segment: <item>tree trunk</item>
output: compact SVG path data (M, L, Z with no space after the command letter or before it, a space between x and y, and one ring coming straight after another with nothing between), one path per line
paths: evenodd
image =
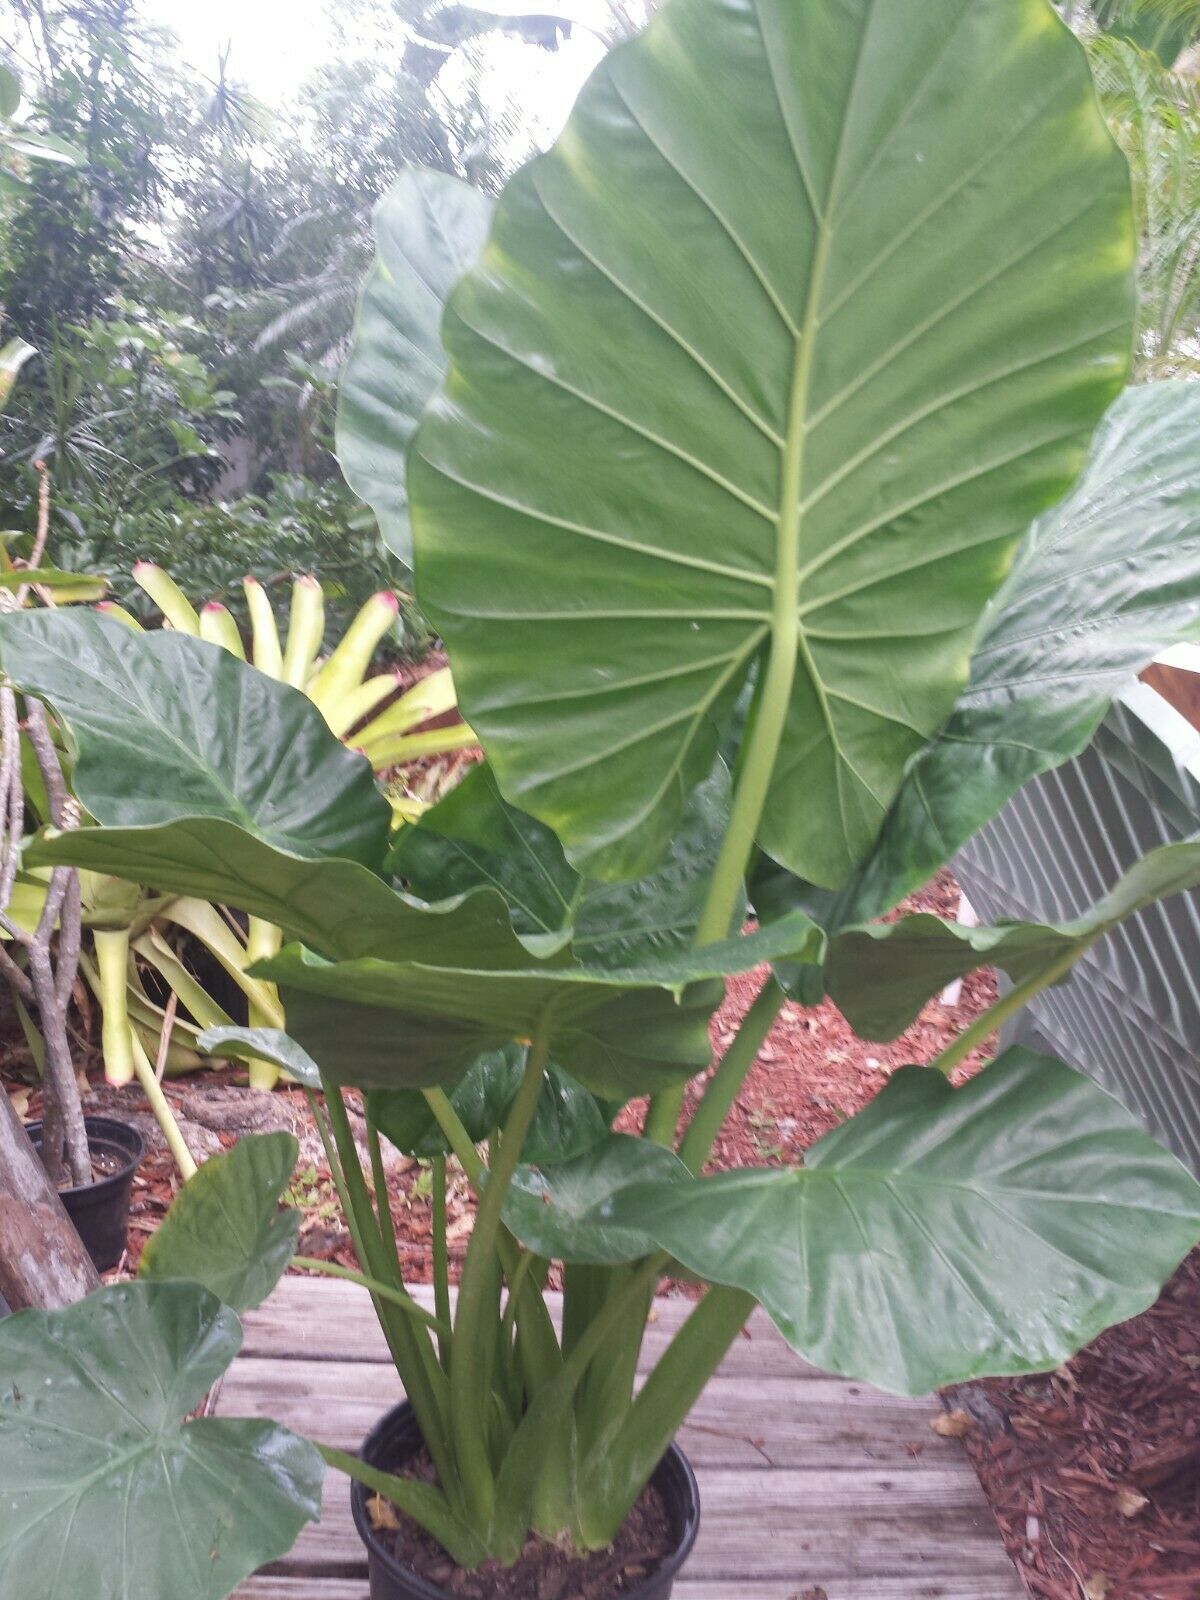
M70 1305L98 1286L99 1278L6 1093L0 1087L0 1293L14 1311L26 1308L57 1309Z

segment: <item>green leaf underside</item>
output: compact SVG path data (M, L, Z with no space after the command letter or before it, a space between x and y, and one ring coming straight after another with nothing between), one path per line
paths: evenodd
M275 1029L221 1026L205 1030L198 1035L197 1044L200 1049L214 1055L223 1055L239 1059L267 1061L286 1071L305 1088L317 1089L321 1087L319 1069L310 1056L284 1031Z
M170 630L137 634L118 622L90 611L20 613L0 618L0 665L17 686L49 701L70 728L77 750L73 782L80 801L99 822L115 827L172 820L181 814L233 824L257 839L303 859L337 857L374 868L383 860L390 809L375 787L369 765L334 740L318 711L304 695L259 673L220 648Z
M332 958L353 959L370 954L398 960L420 957L449 963L464 956L481 965L504 967L533 959L513 932L506 904L499 895L484 891L434 909L411 904L369 869L345 860L315 861L282 851L223 819L184 816L157 826L85 828L68 832L48 831L30 843L25 858L30 865L67 864L102 872L171 893L199 896L256 915L283 928L289 936Z
M243 1136L229 1152L211 1157L182 1188L161 1226L146 1244L139 1267L139 1277L157 1280L188 1280L201 1285L238 1313L260 1304L277 1284L295 1251L303 1216L293 1208L280 1210L280 1199L292 1175L298 1155L297 1140L288 1132Z
M365 959L330 963L294 946L252 968L253 974L282 984L291 1033L333 1081L369 1088L419 1088L457 1081L481 1054L543 1032L553 1060L599 1097L621 1100L680 1081L710 1064L707 1019L723 993L717 980L780 955L815 960L823 948L822 935L801 914L750 935L625 968L542 966L502 972Z
M1160 847L1138 861L1088 913L1063 924L1013 923L971 928L924 913L843 931L830 938L826 972L827 990L860 1037L881 1041L895 1038L913 1022L928 999L954 980L986 964L1002 968L1015 983L1033 978L1066 959L1081 956L1091 944L1129 916L1167 896L1200 886L1200 841L1185 841Z
M522 1244L544 1258L582 1265L615 1265L643 1258L655 1249L654 1239L643 1230L604 1222L605 1212L624 1188L641 1183L669 1184L690 1182L689 1171L671 1151L640 1138L615 1133L576 1159L539 1170L532 1163L518 1167L504 1209L505 1223Z
M521 1151L528 1162L562 1162L581 1154L607 1137L612 1110L551 1063L546 1070L544 1086ZM469 1138L478 1144L502 1125L524 1074L527 1051L522 1045L513 1044L480 1057L450 1093L450 1102ZM450 1148L422 1093L412 1090L371 1090L368 1097L369 1114L384 1135L403 1152L425 1160L450 1154Z
M491 198L464 181L442 173L413 168L403 171L375 208L376 259L361 294L352 348L340 377L336 437L338 459L351 488L374 509L385 545L408 566L412 566L412 542L405 477L405 454L425 405L441 380L447 363L438 333L446 296L482 248L494 207Z
M1087 467L1071 495L1036 524L1009 579L1000 593L973 660L970 680L942 733L916 758L892 809L875 853L848 898L844 921L877 916L930 876L1026 782L1083 751L1118 689L1170 644L1200 637L1200 386L1173 380L1131 388L1114 403L1095 437Z
M727 771L720 762L691 796L664 859L655 873L631 883L610 884L581 878L568 863L560 843L547 827L504 802L487 765L477 766L414 827L402 829L388 866L420 900L432 903L490 886L502 894L510 907L514 928L529 947L556 948L569 937L574 958L590 965L618 966L687 949L694 941L712 871L728 821L730 785Z
M1050 1058L1013 1048L959 1090L927 1068L903 1068L871 1104L813 1146L802 1169L746 1169L680 1184L646 1184L621 1191L595 1216L596 1225L638 1228L704 1280L743 1288L760 1300L792 1347L820 1368L910 1395L979 1376L1050 1370L1109 1326L1145 1310L1184 1254L1200 1239L1200 1188L1182 1166L1139 1129L1126 1111L1081 1075Z
M449 647L464 714L479 733L506 796L556 830L583 871L612 879L647 873L663 853L687 794L710 770L722 723L754 661L772 641L795 662L794 684L759 837L772 856L812 881L838 887L869 851L910 758L943 722L964 680L977 619L1031 518L1070 487L1097 419L1123 383L1131 340L1133 243L1127 169L1103 126L1081 49L1041 0L934 0L913 9L860 0L824 12L783 0L674 0L638 39L610 53L587 82L560 142L507 185L483 257L451 295L443 328L451 373L423 419L408 463L419 599Z
M335 978L319 990L281 985L291 1030L320 1064L324 1077L345 1086L384 1090L452 1085L462 1078L481 1054L502 1048L543 1018L529 991L518 985L516 994L490 988L479 995L472 975L454 974L461 1003L447 999L442 1016L420 1005L410 1010L406 1003L419 984L414 972L405 983L387 987L387 1004L372 1004L358 999L353 981L342 987ZM619 1102L680 1083L711 1064L707 1022L724 994L720 983L697 983L677 1002L664 990L614 990L615 997L601 1003L594 994L544 1020L552 1049L572 1078L599 1097ZM526 1029L518 1034L511 1022L523 1016Z
M0 1567L0 1589L8 1600L78 1600L84 1596L171 1596L173 1600L222 1600L245 1576L288 1551L304 1523L319 1516L323 1464L312 1445L270 1422L219 1418L183 1422L241 1348L241 1330L235 1315L196 1284L136 1283L109 1286L62 1312L21 1312L0 1324Z

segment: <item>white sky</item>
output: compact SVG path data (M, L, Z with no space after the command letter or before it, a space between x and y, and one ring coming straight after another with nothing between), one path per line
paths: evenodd
M313 69L338 52L326 0L145 0L144 13L174 30L186 57L208 76L215 76L218 51L228 42L233 43L228 73L268 105L281 105ZM557 133L583 81L602 54L602 47L587 29L578 26L555 53L497 38L486 46L486 58L499 100L509 92L551 136ZM587 18L603 12L602 0L536 0L536 9ZM535 9L530 0L481 0L487 8L501 13Z

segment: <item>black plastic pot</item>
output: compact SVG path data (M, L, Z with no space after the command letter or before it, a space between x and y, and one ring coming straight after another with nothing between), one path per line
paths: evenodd
M650 1479L664 1498L675 1542L673 1550L651 1577L612 1600L669 1600L677 1576L690 1554L700 1525L699 1491L692 1468L683 1452L673 1443ZM371 1492L355 1479L350 1489L355 1526L367 1550L370 1600L454 1600L453 1594L414 1574L388 1549L372 1525L366 1505ZM421 1447L421 1436L409 1402L402 1402L384 1415L365 1440L360 1456L370 1465L393 1472Z
M117 1265L125 1248L133 1177L144 1150L144 1141L135 1128L111 1118L97 1116L85 1118L85 1126L93 1158L106 1157L119 1164L113 1172L93 1182L60 1191L60 1197L97 1270L103 1271ZM42 1123L35 1120L26 1126L26 1131L35 1148L40 1146Z

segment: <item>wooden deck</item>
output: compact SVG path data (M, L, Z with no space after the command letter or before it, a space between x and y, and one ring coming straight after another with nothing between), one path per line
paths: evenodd
M757 1313L693 1413L679 1439L696 1469L702 1495L702 1526L693 1556L675 1590L676 1600L806 1600L806 1590L820 1587L831 1600L1021 1600L1023 1592L962 1447L930 1431L937 1400L898 1400L861 1385L823 1376L797 1359L761 1313ZM245 1316L245 1348L225 1378L215 1408L220 1415L268 1416L344 1449L355 1449L378 1415L402 1395L368 1301L362 1291L335 1281L286 1278L262 1308ZM238 1588L236 1600L366 1600L364 1552L350 1520L347 1478L328 1473L324 1518L303 1533L289 1556ZM686 1315L686 1302L661 1300L643 1353L650 1361Z

